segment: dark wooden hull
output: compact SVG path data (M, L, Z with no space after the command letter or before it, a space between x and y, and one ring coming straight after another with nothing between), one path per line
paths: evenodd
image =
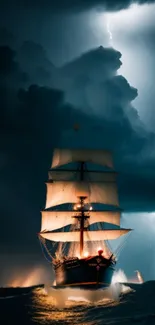
M55 265L55 270L56 286L61 287L67 286L68 287L74 287L74 288L78 287L85 289L89 288L90 289L104 288L108 287L111 283L112 278L115 268L115 263L110 259L106 259L102 256L95 256L82 259L74 258L65 260L60 262Z

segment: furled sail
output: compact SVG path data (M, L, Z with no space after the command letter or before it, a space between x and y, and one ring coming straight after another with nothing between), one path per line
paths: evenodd
M90 183L86 182L75 182L61 181L57 181L59 182L47 183L47 186L46 209L54 206L66 203L75 203L78 201L77 197L83 196L87 197L85 201L85 203L100 203L112 205L117 206L119 205L117 192L117 188L115 183L109 182L105 183L97 182Z
M105 150L98 150L92 149L94 150L88 149L55 149L53 155L52 168L59 167L66 164L73 162L88 162L92 163L97 164L111 168L113 168L112 156L110 152Z
M84 170L83 176L84 174L84 180L90 182L115 182L116 180L116 173L114 172L105 172L89 171L89 172ZM48 176L49 180L57 181L74 180L80 180L80 172L79 170L75 171L70 171L64 170L66 171L60 170L51 170L50 172L49 170Z
M66 226L72 224L76 223L76 218L72 217L80 215L80 213L76 213L73 211L43 211L41 212L42 216L41 231L50 231L58 229ZM120 225L120 212L110 211L91 211L91 213L85 212L85 215L89 215L89 225L93 224L97 222L104 222L113 224L118 225Z
M84 241L96 241L109 240L113 240L118 238L121 236L126 234L132 230L130 229L125 229L121 228L119 229L114 229L116 230L110 229L103 230L89 231L84 231ZM80 239L80 233L77 231L73 231L71 232L41 232L40 235L45 239L57 242L78 242Z

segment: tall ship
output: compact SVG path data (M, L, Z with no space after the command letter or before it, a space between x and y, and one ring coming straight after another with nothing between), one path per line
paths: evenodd
M107 288L111 283L117 260L110 243L116 239L129 233L131 229L120 228L121 209L119 205L116 180L117 173L115 171L113 165L112 153L106 150L88 149L54 149L53 158L51 168L48 173L46 201L45 209L41 213L41 230L39 233L39 237L43 250L48 256L53 267L55 275L55 284L56 288L69 287L88 289Z

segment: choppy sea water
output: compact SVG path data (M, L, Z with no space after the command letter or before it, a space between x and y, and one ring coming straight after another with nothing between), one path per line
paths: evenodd
M92 293L91 301L88 301L88 296L84 296L81 291L76 294L73 292L65 293L64 297L61 291L59 295L58 303L56 304L55 294L46 287L24 288L13 290L10 288L5 295L1 291L0 308L0 324L5 325L5 324L10 325L18 324L25 325L39 324L64 325L74 325L78 324L83 325L130 325L134 324L151 325L155 325L155 300L154 296L155 288L155 281L151 281L143 284L129 284L121 286L121 291L119 299L115 291L113 300L112 295L102 295L99 297L95 297ZM66 298L67 294L69 297Z
M112 297L112 292L96 292L88 291L84 292L80 290L65 290L65 292L59 291L59 290L55 292L54 290L40 289L39 288L34 291L33 304L36 309L33 320L41 324L78 324L89 325L98 324L102 321L101 316L99 310L106 307L109 315L110 308L116 306L120 303L118 299L115 294L116 301ZM58 301L56 300L58 296Z

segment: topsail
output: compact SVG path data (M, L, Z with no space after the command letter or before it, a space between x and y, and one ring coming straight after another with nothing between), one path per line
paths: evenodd
M88 162L101 165L102 166L106 166L112 168L113 168L112 156L110 152L105 150L100 150L80 149L55 149L54 151L52 164L51 168L59 167L66 164L73 162L84 162L88 163Z

